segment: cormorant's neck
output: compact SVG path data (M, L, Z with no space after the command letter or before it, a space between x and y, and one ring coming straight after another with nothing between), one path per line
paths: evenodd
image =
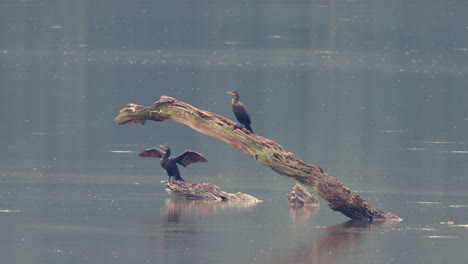
M236 93L232 99L232 103L234 104L238 102L239 100L239 95L237 94Z
M171 153L171 150L169 149L167 149L165 153L164 158L169 158Z

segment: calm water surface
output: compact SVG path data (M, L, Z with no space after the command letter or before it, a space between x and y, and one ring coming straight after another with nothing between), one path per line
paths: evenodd
M468 233L468 66L468 4L463 1L340 1L180 1L99 1L5 0L0 3L0 180L0 255L3 263L462 263L467 259ZM401 216L405 221L398 223L371 223L351 222L341 214L330 210L324 200L318 210L288 208L286 196L295 184L293 180L280 176L224 143L198 133L184 126L171 122L118 126L112 120L128 102L149 105L163 95L172 96L201 108L232 118L228 90L240 90L242 100L250 109L255 133L274 140L306 162L319 165L373 205ZM166 193L160 182L167 177L156 160L142 159L136 155L140 150L166 143L177 153L189 148L203 154L210 162L181 169L183 177L190 181L215 183L227 191L249 193L263 200L260 204L232 204L177 199Z

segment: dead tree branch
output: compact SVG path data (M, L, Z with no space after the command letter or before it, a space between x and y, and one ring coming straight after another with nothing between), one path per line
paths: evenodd
M254 158L259 163L269 167L279 174L293 178L299 182L310 187L321 197L326 200L331 209L342 213L352 219L358 219L371 221L386 220L401 221L401 218L391 213L386 213L373 207L358 195L353 196L350 190L335 178L324 172L320 166L307 164L289 152L285 151L279 144L269 139L253 134L246 130L237 128L236 123L222 116L196 108L191 105L167 96L162 96L159 100L149 107L133 104L129 104L123 108L115 119L116 123L121 124L144 123L148 120L159 121L171 120L186 125L199 132L226 142L235 148Z

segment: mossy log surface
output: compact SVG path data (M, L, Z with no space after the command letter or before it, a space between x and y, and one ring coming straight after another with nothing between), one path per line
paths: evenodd
M186 125L199 132L226 142L235 148L254 158L259 163L269 167L279 174L290 177L305 185L310 187L321 197L326 200L331 209L339 212L352 219L375 221L384 220L399 221L403 220L396 215L375 208L358 195L353 196L350 190L334 177L326 174L320 166L307 164L289 152L285 151L282 146L271 140L249 132L248 130L239 128L236 122L217 114L199 109L191 105L167 96L162 96L157 102L147 107L135 104L129 104L121 110L114 121L119 124L127 124L138 123L145 124L147 120L160 121L170 120Z

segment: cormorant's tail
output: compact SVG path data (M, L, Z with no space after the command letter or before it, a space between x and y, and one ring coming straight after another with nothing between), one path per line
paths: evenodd
M246 125L245 124L245 128L249 130L253 135L254 133L251 127L250 128L250 124Z

